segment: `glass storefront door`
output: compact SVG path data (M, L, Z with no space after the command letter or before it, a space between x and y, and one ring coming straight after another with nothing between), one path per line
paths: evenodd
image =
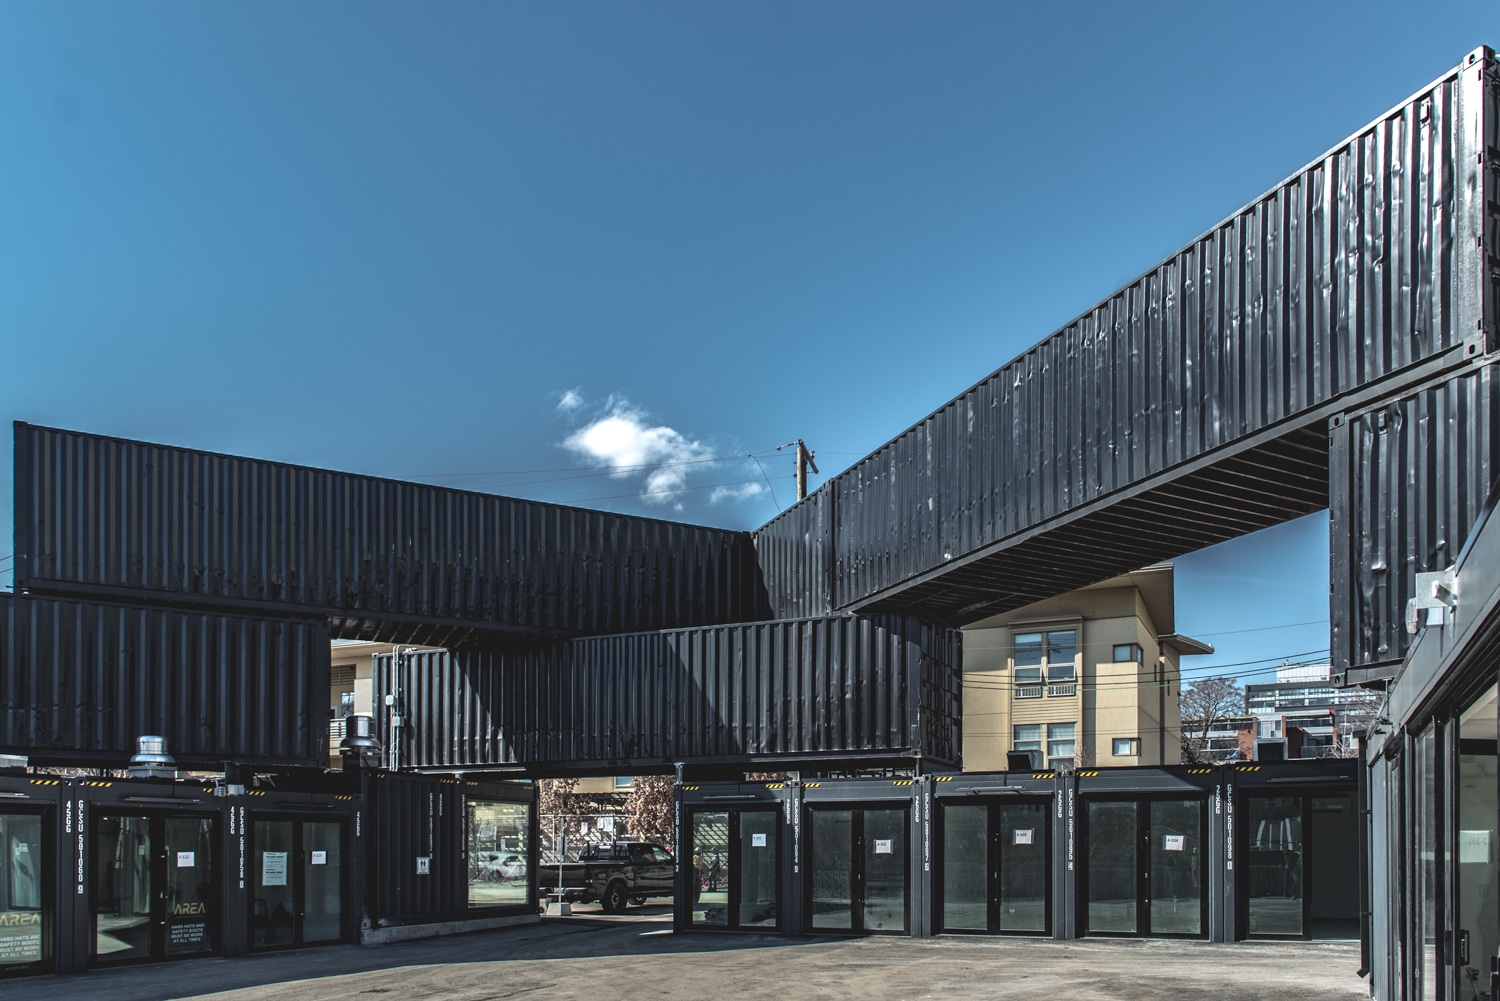
M692 835L690 880L693 898L689 922L700 927L747 928L776 928L778 923L780 874L779 863L779 835L781 814L777 808L759 808L695 811L689 824Z
M940 924L945 932L969 931L997 933L1046 934L1050 929L1050 844L1047 803L1010 802L947 804L943 808L942 914Z
M47 875L44 871L45 848L42 815L33 813L0 812L0 971L40 964L44 958L43 926L51 904L45 892Z
M1085 929L1090 934L1202 937L1206 932L1207 890L1203 867L1206 800L1152 800L1091 801L1087 802L1084 852L1087 862L1083 884Z
M1459 997L1480 996L1489 989L1491 957L1500 956L1500 867L1497 863L1497 834L1497 735L1497 689L1494 685L1458 714L1456 795L1456 928L1452 976Z
M214 952L217 926L217 899L214 881L214 818L153 814L99 813L94 826L94 868L93 889L94 959L103 963L195 955Z
M909 906L908 830L910 821L907 807L894 808L809 809L807 823L810 841L806 908L808 928L814 931L841 931L857 933L906 931Z
M250 930L252 947L262 949L338 942L344 938L346 904L343 841L345 824L341 821L259 817L253 820Z

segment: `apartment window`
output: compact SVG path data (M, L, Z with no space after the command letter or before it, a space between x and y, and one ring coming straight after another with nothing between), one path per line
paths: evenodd
M1142 649L1139 644L1128 643L1113 645L1112 662L1117 663L1132 663L1143 664Z
M1139 754L1137 738L1113 738L1113 756L1136 756Z
M616 776L614 779L614 784L616 788L631 788L633 781L633 776Z
M1047 723L1047 757L1049 769L1074 765L1076 741L1076 723Z
M1013 749L1019 751L1032 751L1034 760L1040 760L1042 748L1042 734L1043 728L1041 724L1029 724L1027 725L1014 725L1013 730Z
M1075 665L1077 649L1076 630L1068 629L1013 634L1013 659L1016 684L1039 683L1045 679L1050 682L1071 681L1075 679Z

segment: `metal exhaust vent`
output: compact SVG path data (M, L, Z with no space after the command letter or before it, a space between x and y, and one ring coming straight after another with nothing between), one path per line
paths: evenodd
M166 738L162 736L139 736L136 740L136 753L130 758L129 775L134 778L176 778L176 763L168 752Z

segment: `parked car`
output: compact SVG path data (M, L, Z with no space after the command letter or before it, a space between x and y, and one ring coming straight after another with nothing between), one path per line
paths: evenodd
M525 880L527 875L527 861L523 856L513 853L489 851L476 852L474 867L479 878L496 881L521 882Z
M607 913L623 912L629 902L640 906L650 897L672 897L674 890L676 861L672 853L658 843L627 841L588 846L580 854L578 861L544 866L538 871L543 896L556 896L571 902L600 902Z

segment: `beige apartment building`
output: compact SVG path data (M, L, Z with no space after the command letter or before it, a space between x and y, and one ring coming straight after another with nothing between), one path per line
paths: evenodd
M1044 768L1079 768L1180 763L1180 663L1182 656L1212 653L1212 646L1175 633L1173 566L1163 563L987 619L963 629L963 766L966 771L1005 770L1009 751L1030 751Z

